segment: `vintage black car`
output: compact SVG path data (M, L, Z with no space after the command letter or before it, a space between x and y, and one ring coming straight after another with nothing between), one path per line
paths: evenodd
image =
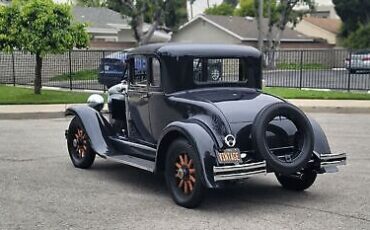
M254 48L234 45L190 44L169 44L144 45L129 52L127 60L128 70L128 82L115 86L110 90L109 103L109 115L104 115L101 111L103 99L96 95L89 99L89 106L77 106L67 109L66 114L75 116L66 132L69 154L74 166L80 168L88 168L93 164L96 154L101 157L155 173L163 173L174 201L181 206L192 208L200 203L209 188L220 188L234 181L260 174L275 173L278 180L284 188L298 191L305 190L313 184L318 174L338 171L336 166L346 164L346 153L336 154L331 152L326 136L318 124L289 102L261 91L261 53ZM146 59L147 67L145 72L139 73L134 70L136 59Z

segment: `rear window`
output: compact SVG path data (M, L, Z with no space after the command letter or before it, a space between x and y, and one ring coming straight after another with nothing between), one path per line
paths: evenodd
M246 72L246 64L242 59L234 58L211 59L207 58L194 58L193 61L193 79L195 83L202 84L232 83L237 83L241 82L246 83L248 79Z

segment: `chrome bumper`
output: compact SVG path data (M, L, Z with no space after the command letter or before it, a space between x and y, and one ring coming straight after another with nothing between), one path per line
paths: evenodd
M214 180L216 182L220 181L231 180L244 179L254 175L263 174L267 174L266 161L260 162L227 166L213 166ZM321 167L318 169L318 173L332 173L338 171L337 166L346 165L346 153L335 154L331 153L332 154L319 154L315 152L314 153L319 161L320 165L315 168ZM313 159L309 162L318 162Z
M315 153L315 154L318 158L320 162L320 168L319 173L331 173L336 172L338 171L337 166L346 165L346 159L347 161L346 154L347 153L341 153L337 154L333 153L329 154L319 154Z
M230 166L215 166L213 167L214 177L215 182L220 181L241 179L249 177L253 175L260 174L265 174L267 173L266 168L266 163L267 162L263 161L261 162L253 163L236 165Z

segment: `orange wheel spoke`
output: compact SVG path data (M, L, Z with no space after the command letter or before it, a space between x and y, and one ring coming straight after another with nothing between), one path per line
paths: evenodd
M184 154L184 164L187 165L188 165L188 155L186 154Z
M178 187L181 188L183 187L184 181L185 180L180 180Z
M194 184L196 180L195 177L194 178L191 174L189 177L190 181L192 181Z
M193 161L194 160L190 159L188 165L189 168L192 168Z
M175 164L178 169L180 169L182 166L178 163Z
M193 185L191 181L187 181L188 187L189 187L189 191L192 192L193 188Z
M184 160L182 156L183 155L179 155L180 163L182 166L184 164Z
M188 184L186 181L184 184L184 193L187 194L188 192Z
M189 169L190 174L195 174L195 170L196 169L193 168Z

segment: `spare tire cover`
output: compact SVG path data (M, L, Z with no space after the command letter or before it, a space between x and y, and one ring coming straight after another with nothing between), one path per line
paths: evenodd
M310 122L306 115L299 109L293 105L285 102L278 102L280 103L271 104L263 108L257 115L254 120L252 130L252 141L257 153L261 155L261 157L265 159L268 166L270 168L274 171L279 173L288 175L302 170L306 166L312 155L314 146L314 141L313 130ZM295 158L288 161L284 161L278 158L269 148L266 136L267 129L270 122L277 116L282 116L287 118L294 124L302 136L303 141L297 156Z

